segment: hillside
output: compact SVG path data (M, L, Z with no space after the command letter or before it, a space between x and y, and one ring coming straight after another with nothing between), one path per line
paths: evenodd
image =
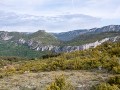
M53 44L57 45L59 42L56 38L56 37L51 34L46 32L43 30L39 30L39 31L32 33L17 32L9 32L1 31L0 34L0 39L4 41L8 41L19 42L20 39L22 39L27 42L27 41L31 41L29 40L36 42L37 42L43 45L55 45Z
M101 40L105 38L116 37L116 36L120 36L120 32L116 32L112 31L114 32L104 32L95 34L91 33L93 34L85 34L78 36L75 38L73 40L64 42L63 45L67 46L68 45L74 46L77 45L81 45L85 44L90 43Z
M44 51L45 52L37 51L33 50L28 47L29 46L21 45L17 44L17 43L6 41L2 42L4 41L0 41L0 56L13 56L17 57L30 58L34 58L38 57L38 58L49 53L50 52L46 52Z
M86 29L82 29L70 31L61 33L54 34L59 40L66 41L71 41L71 40L76 38L80 36L82 37L84 35L93 34L97 34L107 32L120 32L120 25L109 25L107 26L106 26L99 28Z
M69 41L82 34L86 33L88 30L86 29L82 29L84 30L75 30L66 32L58 33L54 33L52 34L56 36L54 37L57 37L59 40L64 41Z
M0 76L1 78L0 80L2 89L6 89L11 87L18 90L23 90L29 89L39 90L40 88L44 88L43 90L49 86L49 88L54 87L54 88L58 86L55 84L49 84L55 81L55 83L59 83L57 81L63 85L65 85L61 83L65 83L63 78L59 78L57 79L53 78L53 75L56 75L56 77L60 76L62 73L68 81L72 83L68 85L72 86L76 88L75 90L81 90L79 89L83 88L83 90L104 90L98 88L112 88L107 90L119 90L120 88L119 80L120 76L119 77L120 71L120 65L119 61L120 55L120 42L116 42L112 43L109 42L109 43L102 44L102 45L95 48L82 51L78 51L69 53L64 53L55 57L48 57L44 59L28 60L15 60L7 59L2 58L0 66L1 68ZM8 79L10 82L14 82L13 84L7 83ZM19 79L23 77L27 77L24 79ZM57 90L55 89L49 89L52 90ZM66 89L60 89L63 90L68 90ZM76 71L71 71L73 70L78 70ZM56 72L51 72L51 71L55 71ZM70 90L74 90L72 89L67 89ZM20 81L19 82L19 83L16 82ZM65 87L68 88L68 87L69 86ZM81 70L83 71L78 71ZM42 72L45 71L47 72ZM40 78L42 77L43 79ZM107 78L109 78L110 76L110 79ZM113 89L116 88L118 89ZM13 89L8 89L11 90ZM69 71L70 69L70 73ZM117 77L117 81L116 79Z
M16 56L21 57L34 58L38 57L38 58L44 55L49 53L51 51L43 51L33 50L36 49L39 47L41 47L45 48L48 45L49 48L49 45L58 45L59 43L59 41L51 34L44 32L46 31L38 30L40 31L34 33L30 33L14 32L9 32L1 31L0 34L0 56Z
M58 45L59 43L59 42L55 36L51 34L44 31L44 30L40 30L36 32L29 35L29 39L35 41L36 41L40 43L43 45Z
M26 40L31 33L25 32L12 32L4 31L0 31L0 40L6 40L4 41L10 40L14 40L12 41L19 40L21 38L26 38Z
M48 52L57 53L70 52L74 51L87 49L92 47L96 47L96 46L108 41L114 42L114 41L119 39L120 35L120 25L108 25L110 26L106 26L99 28L88 29L80 30L75 30L67 32L61 33L53 33L53 34L43 31L45 30L40 30L36 32L32 33L22 32L12 32L0 31L0 37L1 47L3 47L0 52L1 52L0 56L7 56L32 57L32 56L37 58L38 57L50 53ZM33 53L35 54L28 54L28 52ZM8 53L11 52L13 53ZM8 47L9 45L9 49ZM6 49L7 47L7 51ZM106 40L107 39L109 40ZM101 42L102 40L102 43Z

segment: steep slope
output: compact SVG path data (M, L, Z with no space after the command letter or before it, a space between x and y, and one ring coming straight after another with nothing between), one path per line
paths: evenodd
M97 34L105 32L119 32L120 30L120 25L109 25L107 26L106 26L99 28L85 29L74 30L72 31L60 33L54 34L57 38L63 41L71 41L73 38L75 40L76 37L80 36L81 38L83 35L92 34ZM81 36L81 35L82 35L82 36Z
M31 34L27 33L15 32L8 32L2 31L0 34L0 40L4 41L8 41L13 42L19 44L25 45L31 48L32 49L42 49L44 47L45 48L49 48L50 45L51 47L55 45L55 46L59 45L60 41L53 35L44 31L45 30L40 30L34 33L29 33Z
M120 36L120 32L101 32L103 33L99 33L95 34L97 33L85 34L81 35L77 37L70 41L65 42L64 41L63 46L71 45L72 46L78 45L81 45L94 42L98 40L102 40L101 39L113 37Z
M0 41L0 56L11 56L20 57L29 58L33 58L40 57L49 53L48 50L46 53L44 50L44 52L32 50L27 46L23 45L20 45L16 43L8 41Z
M55 36L51 34L44 31L44 30L40 30L36 32L30 35L29 34L29 39L35 41L36 41L44 45L55 45L59 44L59 42Z
M26 41L28 38L28 37L30 34L26 32L10 32L4 31L0 31L0 42L1 40L4 41L9 41L16 42L20 40L18 39L24 38Z
M52 45L58 45L59 43L59 42L53 35L41 30L40 31L33 33L29 33L15 32L11 32L1 31L0 34L0 56L15 56L26 57L30 58L39 57L43 55L50 53L45 51L48 51L46 50L52 47L54 46ZM35 51L36 50L38 51Z
M94 33L109 32L119 32L120 30L120 25L110 25L106 26L99 28L90 29L91 32Z
M84 30L76 30L67 32L57 33L53 33L59 40L63 41L67 41L71 40L76 37L87 32L89 30L85 29L82 29Z
M32 41L40 43L43 45L55 45L53 44L57 45L59 42L54 35L51 34L44 31L45 30L40 30L38 31L33 33L29 33L17 32L11 32L1 31L0 34L0 40L7 41L11 41L15 42L21 40L19 39L24 39L26 41L32 40Z

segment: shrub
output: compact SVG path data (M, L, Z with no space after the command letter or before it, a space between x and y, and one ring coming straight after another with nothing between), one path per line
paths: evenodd
M117 74L120 74L120 66L115 66L117 67L113 67L113 72Z
M120 76L112 76L114 77L110 77L108 81L105 83L100 83L99 85L95 86L93 86L91 90L120 90Z
M75 90L73 86L69 83L67 83L64 76L62 75L57 78L55 78L55 82L53 82L48 86L46 90Z
M109 84L114 85L114 84L118 86L120 89L120 75L118 76L110 77L110 79L108 81Z
M107 83L102 83L98 85L93 87L91 90L120 90L116 85L111 85Z

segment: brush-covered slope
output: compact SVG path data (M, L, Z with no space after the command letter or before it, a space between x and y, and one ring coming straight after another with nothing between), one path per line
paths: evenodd
M27 33L19 32L10 32L4 31L0 31L0 40L5 41L17 41L21 38L23 38L27 39L28 35Z
M15 42L20 40L21 39L25 40L26 42L31 40L35 42L37 42L44 45L51 45L55 44L55 45L59 43L59 42L54 35L51 34L44 31L44 30L40 30L38 31L33 33L29 33L17 32L9 32L1 31L0 34L0 40L6 41L10 40L8 41L15 41Z
M49 52L44 51L40 52L42 51L36 51L31 49L35 49L39 47L43 48L47 46L48 45L58 45L59 43L59 42L53 35L46 32L42 30L40 30L34 33L30 33L14 32L9 32L1 31L0 34L0 56L13 56L26 57L30 58L41 57L41 56L49 53Z
M75 40L78 36L79 38L85 36L88 34L95 34L96 34L108 32L120 32L120 25L109 25L107 26L106 26L99 28L85 29L74 30L72 31L66 32L55 34L54 35L59 39L63 41L70 41L74 39ZM91 38L90 36L89 38ZM91 35L91 36L92 36L93 35ZM80 37L79 37L79 36L80 36Z
M64 81L70 83L67 87L62 90L86 90L87 87L87 90L120 90L120 42L108 42L110 43L105 43L100 46L86 50L73 52L69 53L64 53L54 57L48 57L44 59L26 60L19 60L19 58L0 58L0 85L0 89L9 90L15 90L13 89L22 90L47 90L45 89L50 90L56 90L56 87L59 88L58 86L61 85L65 85ZM63 79L55 79L57 84L54 84L54 77L58 77L60 75L65 75L65 78L69 80L68 81L62 78ZM75 89L71 89L70 86L75 86ZM113 78L108 79L110 75ZM50 85L50 89L47 86ZM66 89L66 88L68 88L70 89Z
M50 52L46 52L44 51L45 52L37 51L33 50L29 48L29 47L24 45L20 45L16 43L8 41L0 41L0 56L11 56L20 57L29 58L33 58L40 57L49 53Z
M54 57L50 57L46 56L48 58L42 59L38 59L34 60L22 61L26 63L18 62L14 62L13 64L11 60L11 65L13 65L15 69L15 72L13 72L9 71L9 67L8 70L4 69L3 68L3 72L4 70L6 71L2 73L9 72L13 73L17 72L24 73L26 71L36 72L43 71L47 71L64 70L95 70L93 69L100 70L106 70L106 72L110 72L118 74L120 74L120 65L119 61L120 55L120 42L117 42L113 43L109 42L109 43L102 44L102 45L95 48L90 49L81 51L77 51L69 53L64 53ZM19 67L16 66L15 63L19 64ZM4 66L3 63L2 65ZM2 60L1 62L3 62Z
M94 42L98 40L98 41L101 40L105 38L109 38L113 37L120 36L120 32L116 32L112 31L114 32L105 32L94 34L95 33L89 34L84 34L77 37L70 41L67 41L62 44L66 46L67 45L75 46L76 45L81 45Z
M47 50L48 50L50 46L52 47L54 45L58 45L59 43L59 42L53 35L42 30L40 30L34 33L30 33L16 32L11 32L1 31L0 34L0 44L1 42L0 46L1 44L0 49L1 47L0 52L0 56L13 56L28 57L34 58L35 57L39 57L45 54ZM39 47L39 51L34 51L38 49ZM46 50L44 53L44 48ZM43 49L43 52L40 51L42 51ZM48 51L47 54L49 53Z
M85 29L82 29L84 30L75 30L66 32L58 33L53 33L59 40L63 41L67 41L71 40L76 37L87 32L89 30Z
M29 39L35 41L36 41L44 45L58 45L59 43L58 39L53 35L44 31L45 30L40 30L36 32L29 35Z

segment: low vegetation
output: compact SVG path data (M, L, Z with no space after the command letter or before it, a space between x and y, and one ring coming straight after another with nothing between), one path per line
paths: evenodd
M71 52L72 53L65 53L57 55L47 55L40 59L26 60L21 60L23 59L17 60L17 61L13 59L13 61L8 59L9 60L5 60L3 57L0 61L0 78L2 78L5 76L22 73L29 72L33 72L48 71L65 70L95 70L104 71L107 73L111 73L116 75L118 74L119 76L120 72L120 42L115 43L111 43L109 42L95 48L92 48L88 50ZM113 78L109 78L111 79L107 81L109 82L104 82L100 84L93 88L96 90L119 90L120 88L120 77L118 76L117 76ZM48 86L47 90L63 90L59 85L62 81L62 84L65 84L64 78L59 78L55 80L56 81L50 84L52 85ZM65 90L67 90L66 88ZM56 89L53 89L54 88ZM105 88L107 89L104 89Z
M106 82L100 83L100 84L96 86L92 86L94 87L90 90L120 90L120 75L118 76L116 76L110 77L108 81Z
M29 59L37 57L38 58L44 55L48 54L48 51L40 52L42 51L36 51L31 49L27 46L23 45L19 45L13 42L7 41L0 41L0 56L12 57L13 56L21 57L26 58L31 58Z
M120 36L120 32L111 31L111 32L95 33L92 33L80 35L75 38L72 40L64 42L63 45L72 45L73 46L78 45L82 45L88 43L94 42L98 40L101 40L105 38L112 37Z
M53 82L48 86L47 86L46 90L75 90L75 88L68 82L66 82L65 77L62 75L60 76L57 78L56 77L54 82Z
M97 47L98 48L92 49L92 48L88 50L72 52L70 53L65 53L51 58L52 57L45 56L49 58L47 58L43 57L46 59L39 59L27 61L19 65L19 68L16 69L19 71L23 71L23 72L27 70L28 71L36 72L41 71L45 71L62 70L83 70L100 69L107 70L109 72L119 74L120 72L120 62L119 64L120 60L119 58L120 56L120 43L116 43L112 44L111 43L107 43Z

